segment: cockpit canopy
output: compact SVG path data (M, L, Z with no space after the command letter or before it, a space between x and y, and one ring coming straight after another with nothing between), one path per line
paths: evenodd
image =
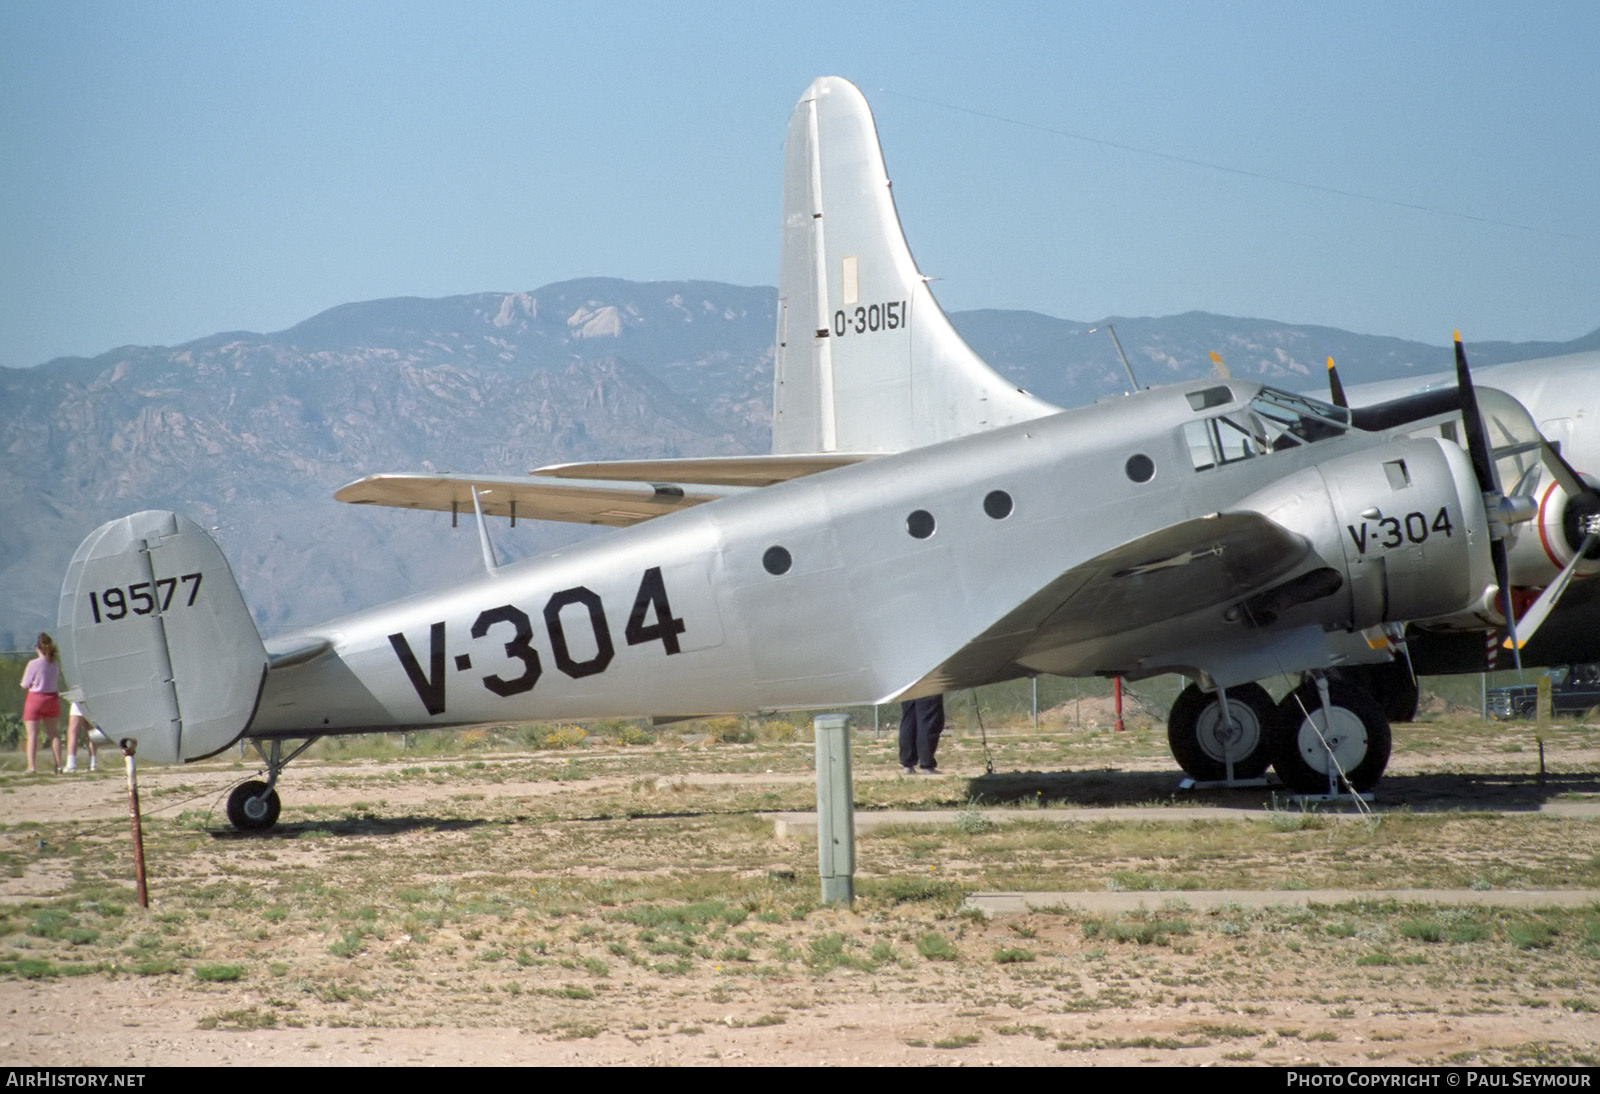
M1350 411L1299 395L1262 387L1246 405L1184 424L1185 442L1196 470L1204 470L1343 435L1350 426ZM1200 412L1234 403L1233 391L1224 384L1188 393L1191 409Z

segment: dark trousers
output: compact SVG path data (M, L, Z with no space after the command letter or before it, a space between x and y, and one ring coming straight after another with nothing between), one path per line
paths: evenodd
M900 763L904 767L918 767L933 771L936 767L935 754L945 723L942 695L935 695L903 703L899 734Z

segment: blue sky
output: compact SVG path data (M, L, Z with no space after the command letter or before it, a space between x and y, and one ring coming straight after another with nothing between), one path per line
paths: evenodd
M1201 309L1445 342L1456 325L1471 339L1569 339L1600 325L1600 7L1591 3L1321 3L913 4L93 3L11 1L0 13L0 365L17 367L131 343L176 343L220 330L279 330L334 304L390 296L521 290L580 276L775 282L782 133L796 98L816 74L852 78L872 102L911 246L947 308L1020 307L1081 320Z

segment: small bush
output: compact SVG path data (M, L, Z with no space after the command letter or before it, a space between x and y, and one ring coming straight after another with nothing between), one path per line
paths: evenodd
M964 835L975 835L988 832L997 827L996 823L984 813L974 807L969 807L962 810L956 819L955 828Z
M1521 949L1542 949L1552 947L1557 931L1548 924L1538 920L1517 924L1513 924L1507 927L1507 934L1512 943Z
M1401 923L1400 932L1403 937L1429 943L1437 943L1443 939L1445 933L1443 927L1438 923L1427 920L1412 920Z
M540 737L539 746L546 749L565 749L580 746L588 737L588 733L579 725L563 725L546 730Z
M230 982L240 980L245 975L245 966L238 964L212 964L196 966L193 971L196 978L206 982Z
M755 734L740 717L719 717L706 720L704 724L706 734L710 740L720 743L746 744L755 741Z

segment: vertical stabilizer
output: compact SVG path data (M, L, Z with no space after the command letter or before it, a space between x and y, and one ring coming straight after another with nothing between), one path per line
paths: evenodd
M954 331L915 265L898 219L871 111L858 89L844 79L825 77L812 82L791 116L786 143L775 387L773 449L774 453L900 451L1058 412L1058 408L1023 391L988 367Z
M210 756L238 739L253 719L268 665L264 647L225 558L207 533L188 519L167 511L144 511L103 524L85 539L71 559L59 599L57 631L62 640L63 670L82 694L83 709L112 741L136 740L139 757L163 763L181 762Z

